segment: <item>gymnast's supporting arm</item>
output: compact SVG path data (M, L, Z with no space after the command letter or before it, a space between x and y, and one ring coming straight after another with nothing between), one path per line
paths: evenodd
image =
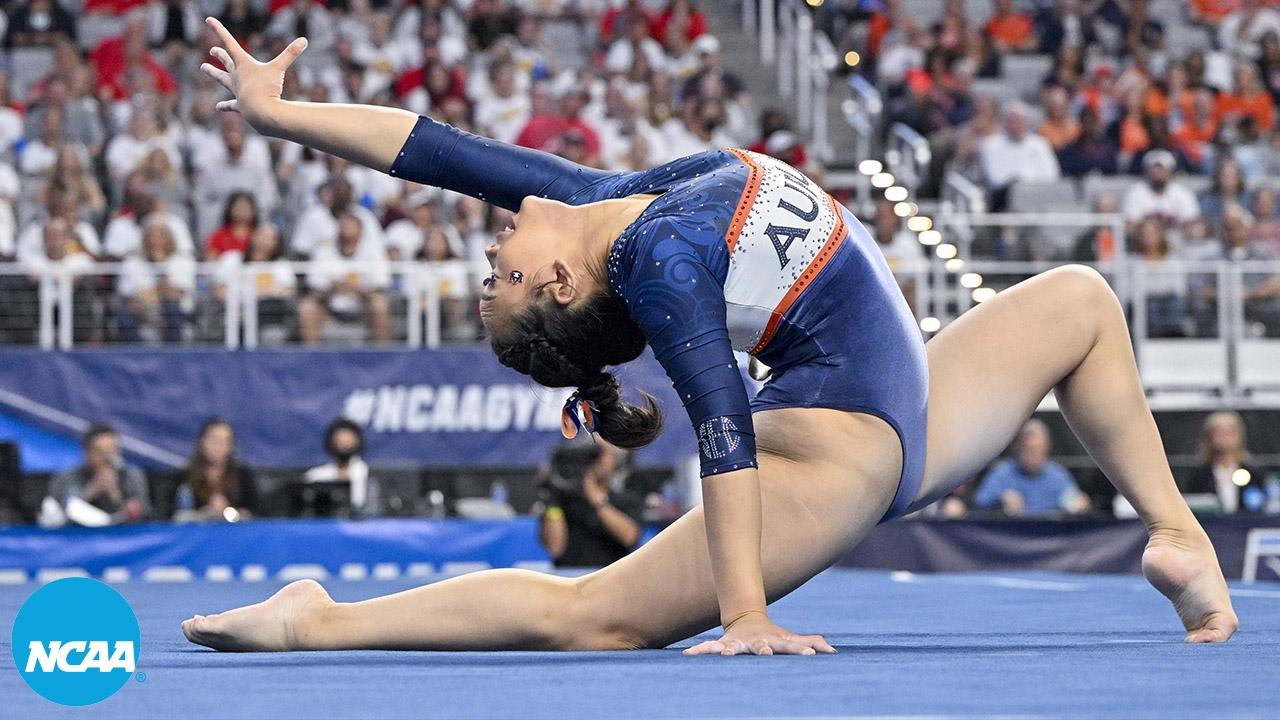
M617 174L578 165L555 155L480 137L401 109L367 105L291 101L280 98L285 71L307 47L305 38L297 38L277 57L266 63L259 62L243 49L216 19L207 19L225 47L212 47L211 53L225 69L206 63L201 69L233 93L234 98L217 103L220 110L240 112L254 129L265 135L295 142L400 178L460 192L516 212L525 196L534 195L564 201L594 182Z

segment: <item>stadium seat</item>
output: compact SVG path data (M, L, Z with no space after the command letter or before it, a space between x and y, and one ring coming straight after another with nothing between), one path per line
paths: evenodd
M1062 211L1071 212L1087 212L1087 205L1079 200L1077 183L1074 179L1064 178L1059 180L1045 183L1021 182L1014 184L1010 191L1009 210L1015 212Z
M9 54L10 80L12 84L11 90L15 97L24 97L33 85L52 70L54 62L53 50L49 47L16 47L11 50Z

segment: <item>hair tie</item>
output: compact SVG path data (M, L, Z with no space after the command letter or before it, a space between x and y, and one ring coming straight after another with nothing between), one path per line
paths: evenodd
M599 423L595 403L581 397L579 392L574 392L566 401L562 410L562 435L567 439L573 439L577 437L579 431L584 431L593 434L599 430Z

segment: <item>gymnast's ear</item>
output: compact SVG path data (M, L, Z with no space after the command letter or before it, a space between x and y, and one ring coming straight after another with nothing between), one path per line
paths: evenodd
M552 266L554 279L547 284L547 288L553 299L562 307L570 304L577 298L577 292L575 284L577 279L576 275L563 260L555 260Z

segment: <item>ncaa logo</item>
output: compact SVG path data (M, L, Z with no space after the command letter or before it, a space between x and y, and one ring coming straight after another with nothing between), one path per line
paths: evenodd
M87 706L104 700L119 690L134 673L140 648L140 628L132 608L118 592L104 583L86 578L65 578L45 585L28 598L15 618L12 635L12 651L15 665L26 683L45 699L67 706Z

